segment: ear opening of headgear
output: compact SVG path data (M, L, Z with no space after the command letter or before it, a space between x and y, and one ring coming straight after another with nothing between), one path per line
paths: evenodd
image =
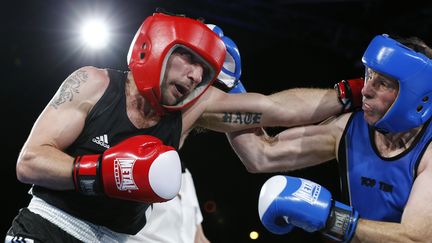
M224 61L226 51L225 46L221 38L208 28L201 21L182 16L173 16L160 13L156 13L146 19L138 30L131 44L128 54L128 65L133 77L138 90L161 115L166 111L177 110L182 109L193 104L208 88L213 83L221 69ZM161 83L166 71L166 65L170 55L178 49L183 49L188 51L196 58L202 62L208 71L204 80L184 99L176 105L168 106L161 104Z
M383 132L403 132L419 126L423 124L431 117L432 113L431 109L432 103L432 60L424 55L409 48L384 34L376 36L371 42L367 48L361 60L365 66L377 72L395 79L399 81L399 92L397 97L392 105L383 117L375 123L374 127Z

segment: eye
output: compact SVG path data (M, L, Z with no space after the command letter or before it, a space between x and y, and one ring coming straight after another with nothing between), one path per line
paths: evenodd
M370 69L366 69L365 74L365 81L368 81L372 79L373 74L371 70Z
M192 58L191 54L187 53L183 53L181 54L182 58L184 58L187 62L191 63L192 62Z

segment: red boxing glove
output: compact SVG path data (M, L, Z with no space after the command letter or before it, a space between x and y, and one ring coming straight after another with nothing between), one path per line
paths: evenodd
M179 156L175 149L169 146L164 145L161 140L152 136L142 135L129 138L114 146L108 149L103 154L87 155L79 156L74 160L73 177L75 187L77 191L86 195L97 195L104 194L109 197L146 203L163 202L171 199L175 197L179 191L181 184L181 165Z
M357 108L361 107L362 103L362 96L361 91L364 85L364 81L363 78L359 78L355 79L343 80L336 84L335 85L334 87L337 93L339 101L342 105L342 111L341 113L352 111Z

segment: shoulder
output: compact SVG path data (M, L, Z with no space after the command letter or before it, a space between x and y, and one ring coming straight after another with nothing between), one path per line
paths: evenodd
M353 113L345 113L338 116L334 116L327 119L322 122L321 125L328 125L342 132L345 128Z
M102 69L91 66L86 66L78 69L68 76L65 82L79 89L79 93L84 97L91 98L95 98L99 96L104 93L109 83L109 78L108 73L106 69Z
M212 86L210 86L202 96L197 103L201 105L202 106L207 106L218 100L221 100L228 96L228 94L224 92L219 89Z
M338 155L339 148L340 142L341 140L347 125L350 119L353 115L353 113L345 113L335 117L331 117L322 123L327 126L324 128L327 129L332 133L334 138L336 142L335 147L335 154Z
M208 108L212 104L219 100L222 100L225 95L227 94L212 86L210 86L202 96L192 105L183 110L182 109L183 127L183 133L187 133L189 131L194 127L196 122L203 114Z
M417 169L417 175L421 174L422 172L427 171L432 174L432 143L429 143L420 161L419 165Z
M65 82L68 82L72 84L83 85L90 86L87 88L94 87L92 86L97 87L104 86L109 83L109 78L108 73L106 69L102 69L91 66L86 66L78 69L73 72L66 78Z
M108 74L106 70L90 66L85 66L74 71L64 80L51 103L55 108L62 104L70 103L79 105L84 103L92 105L96 103L105 91L109 83L109 79Z

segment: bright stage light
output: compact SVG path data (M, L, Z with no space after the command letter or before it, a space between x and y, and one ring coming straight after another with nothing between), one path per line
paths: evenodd
M250 239L254 240L258 239L259 235L260 234L256 231L251 231L249 235Z
M87 46L96 49L98 49L106 47L109 41L109 32L107 26L103 21L97 20L91 20L85 23L84 23L81 29L81 39L84 43Z

